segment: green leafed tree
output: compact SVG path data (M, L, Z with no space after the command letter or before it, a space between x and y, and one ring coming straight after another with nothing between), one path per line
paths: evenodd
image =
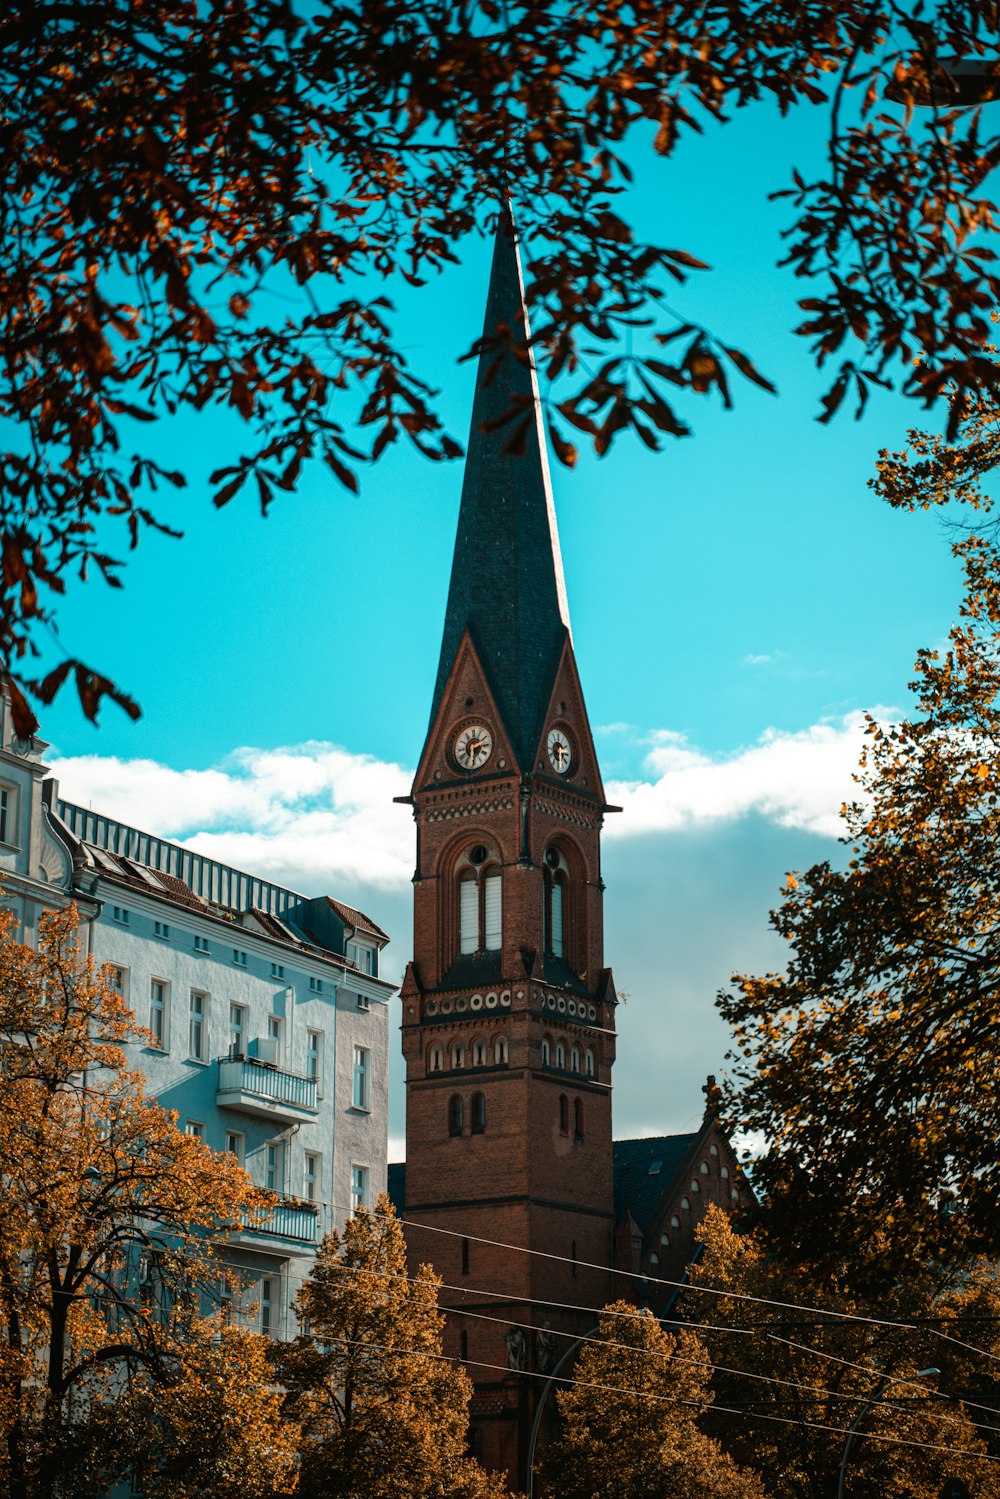
M543 1463L547 1491L567 1499L724 1499L764 1499L769 1490L754 1473L737 1465L717 1442L700 1430L699 1419L712 1403L710 1362L703 1344L691 1330L666 1333L652 1315L622 1300L604 1309L595 1340L586 1344L573 1369L573 1383L557 1397L563 1428L561 1440L550 1448Z
M982 350L1000 287L988 242L995 210L985 188L1000 155L996 115L968 109L950 66L959 57L982 74L978 87L997 90L998 0L851 0L735 6L726 0L545 5L536 0L290 4L290 0L34 0L0 14L0 495L0 660L12 673L13 706L23 733L31 716L18 681L45 702L69 679L91 717L108 694L134 715L138 705L97 669L73 657L41 676L31 656L68 578L89 573L120 583L116 522L132 547L146 528L175 524L169 497L188 477L151 437L149 423L184 410L245 422L245 444L210 480L218 506L248 488L265 510L315 459L352 491L361 467L402 438L434 460L460 452L441 424L426 377L410 365L396 333L392 295L432 278L469 234L488 229L507 194L525 245L533 341L543 376L561 381L547 409L556 454L573 463L572 433L603 453L626 430L650 447L687 431L686 396L713 392L729 405L733 375L771 386L725 329L704 327L677 284L704 265L693 249L646 242L629 224L627 140L670 157L680 141L763 101L822 111L829 149L820 165L788 183L786 255L802 290L797 331L831 375L822 418L889 382L928 402L950 385L992 390L996 372ZM524 328L497 327L488 341L524 347ZM725 184L717 184L705 212L726 214Z
M728 1106L732 1117L763 1134L767 1149L754 1174L766 1203L764 1225L772 1243L796 1264L841 1275L849 1266L858 1284L894 1284L913 1262L959 1265L976 1253L1000 1253L1000 1054L995 1043L1000 1016L1000 574L994 549L972 536L955 545L967 579L961 616L943 649L921 651L916 662L915 708L894 723L869 719L857 799L845 809L844 864L821 863L789 879L772 924L789 945L785 972L739 978L719 1006L735 1032L738 1060Z
M373 1211L359 1210L342 1233L327 1236L297 1300L297 1311L309 1331L276 1353L278 1373L288 1392L285 1412L301 1430L301 1471L299 1491L303 1499L501 1499L506 1490L497 1478L486 1475L467 1454L468 1408L473 1387L464 1370L442 1354L443 1315L437 1308L438 1279L428 1266L409 1279L402 1230L384 1196Z

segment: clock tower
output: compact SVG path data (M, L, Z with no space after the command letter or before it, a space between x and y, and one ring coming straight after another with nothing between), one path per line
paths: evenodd
M413 957L401 988L407 1093L406 1232L412 1266L430 1262L443 1278L447 1354L463 1359L474 1382L473 1444L479 1458L522 1489L534 1408L548 1376L610 1298L613 1225L611 1079L615 1050L615 992L603 952L600 834L607 807L574 655L517 246L510 220L502 216L496 240L445 624L427 736L410 796L416 827Z

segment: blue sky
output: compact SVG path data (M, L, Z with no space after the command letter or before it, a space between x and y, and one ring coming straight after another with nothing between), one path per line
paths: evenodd
M653 456L635 443L553 474L577 655L605 774L627 807L607 839L607 954L631 1000L622 1015L616 1131L620 1136L684 1128L700 1114L699 1076L721 1069L725 1043L711 1000L733 967L773 967L781 958L765 923L786 870L835 854L836 810L849 790L861 709L900 707L916 649L945 636L958 599L959 575L936 517L893 514L867 490L879 447L899 448L923 415L914 404L879 396L861 424L842 414L829 428L814 421L824 383L792 329L803 285L774 267L789 209L765 199L821 149L814 111L782 122L765 106L664 160L634 148L635 183L619 205L641 234L698 255L715 269L695 276L671 300L748 352L781 389L778 399L740 381L732 413L701 396L682 407L696 434ZM248 495L216 514L207 499L205 476L239 451L240 423L210 413L156 430L161 453L185 459L192 486L165 517L186 530L183 543L149 536L127 566L125 590L73 589L59 614L66 643L140 697L145 717L135 726L110 706L95 731L65 695L42 719L67 795L310 889L325 889L363 905L393 933L389 969L398 973L407 957L411 822L391 801L421 748L434 679L461 482L461 464L433 465L400 447L365 473L356 499L315 466L263 522ZM474 366L455 362L481 328L490 245L471 240L459 248L461 263L421 292L394 287L402 341L415 367L438 385L449 430L466 439ZM393 1134L402 1133L400 1064L394 1057Z

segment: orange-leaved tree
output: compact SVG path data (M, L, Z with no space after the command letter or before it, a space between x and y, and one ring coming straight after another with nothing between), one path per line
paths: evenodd
M673 1499L764 1499L768 1489L753 1472L740 1467L716 1441L699 1429L699 1419L712 1404L711 1364L703 1344L692 1331L682 1328L669 1334L649 1311L620 1300L603 1310L596 1339L586 1344L573 1370L573 1383L557 1397L563 1424L562 1438L546 1454L543 1474L559 1499L591 1499L613 1495L617 1499L649 1499L669 1495Z
M43 915L35 950L16 941L14 914L0 910L0 1423L0 1479L10 1499L101 1492L129 1466L127 1424L116 1424L115 1413L137 1373L156 1382L175 1383L200 1292L217 1281L216 1244L245 1213L266 1211L271 1198L257 1190L232 1157L220 1156L177 1128L175 1118L145 1093L141 1074L127 1066L123 1046L145 1036L105 971L98 971L80 951L76 910Z
M308 1330L294 1344L277 1350L277 1367L288 1392L287 1412L302 1431L300 1493L305 1499L497 1499L508 1492L499 1479L483 1472L467 1453L470 1380L462 1368L442 1354L443 1316L437 1305L439 1279L428 1265L409 1278L402 1229L387 1198L381 1197L373 1211L361 1210L348 1222L342 1236L334 1232L325 1239L296 1304Z

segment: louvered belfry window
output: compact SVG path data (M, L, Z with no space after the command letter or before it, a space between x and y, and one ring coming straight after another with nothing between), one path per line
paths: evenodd
M461 868L458 884L458 952L463 955L470 955L480 952L496 952L502 948L502 874L494 862L487 867L486 862L491 856L484 845L476 845L470 850L467 863Z

